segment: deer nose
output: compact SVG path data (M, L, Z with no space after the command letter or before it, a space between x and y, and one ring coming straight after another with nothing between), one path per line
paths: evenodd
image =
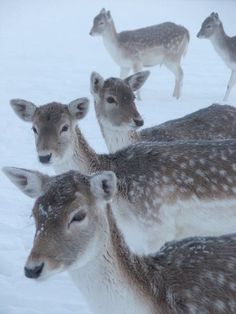
M198 38L200 38L200 32L198 32L197 37Z
M44 263L39 264L41 265L36 266L33 268L29 268L25 266L24 271L25 272L25 276L29 278L38 278L40 275L43 269L44 265Z
M136 126L139 127L143 126L144 124L144 123L143 119L138 118L134 118L133 121L134 121Z
M39 160L40 162L46 164L47 162L48 164L51 158L52 154L51 153L47 155L39 155Z

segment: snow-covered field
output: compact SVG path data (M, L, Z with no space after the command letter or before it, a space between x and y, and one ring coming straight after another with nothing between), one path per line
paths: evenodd
M105 77L119 75L119 70L105 50L100 37L93 38L88 35L94 17L102 7L110 9L119 30L136 28L169 20L182 24L190 30L191 38L188 52L183 64L185 74L183 96L179 101L171 98L174 82L172 74L164 68L157 67L152 69L152 73L143 90L143 101L137 105L145 121L145 126L151 126L183 115L209 105L213 102L221 102L225 91L230 72L214 51L209 41L196 39L196 35L204 18L213 11L218 12L228 34L236 35L236 0L116 0L36 0L0 0L0 113L1 121L0 144L0 166L17 166L48 171L40 166L36 158L33 135L30 124L24 123L18 119L9 106L9 98L23 98L34 102L39 105L56 100L66 103L78 97L89 96L89 78L91 71L95 70ZM39 283L26 279L23 274L23 267L31 246L34 233L33 221L30 217L33 201L22 194L1 174L0 182L0 314L50 314L89 313L85 302L66 274L59 275L46 282ZM81 124L82 129L92 146L100 153L107 150L100 134L95 118L92 102L90 112ZM232 92L229 103L236 106L236 87Z

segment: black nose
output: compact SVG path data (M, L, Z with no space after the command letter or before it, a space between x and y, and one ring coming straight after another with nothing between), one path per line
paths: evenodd
M50 154L42 156L39 156L39 161L42 163L48 163L50 160L52 155L50 152Z
M134 123L135 121L136 126L140 127L144 125L144 121L141 119L133 119Z
M40 264L41 265L34 267L36 268L28 268L26 267L24 268L25 276L29 278L38 278L40 275L43 269L44 265L44 263Z
M200 31L197 35L197 38L201 37L200 36Z

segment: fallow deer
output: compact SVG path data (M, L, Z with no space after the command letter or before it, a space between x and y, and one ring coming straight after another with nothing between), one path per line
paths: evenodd
M143 125L143 121L135 105L135 98L134 91L140 88L147 78L149 73L147 71L137 73L123 80L116 78L109 78L105 80L100 74L93 72L91 76L90 90L94 98L95 109L98 122L109 152L113 153L120 149L131 144L141 141L159 141L186 140L203 139L207 140L226 139L236 139L236 108L231 106L214 104L206 108L199 110L181 118L175 119L156 126L138 131L137 128Z
M218 14L213 12L211 15L206 18L202 24L201 28L197 35L198 38L205 38L210 40L218 55L222 58L225 63L231 70L231 74L230 79L228 83L226 92L224 98L226 102L233 87L236 83L236 36L232 37L228 36L225 32L221 21Z
M236 234L226 235L218 237L198 237L188 238L181 241L166 243L159 251L152 255L140 256L132 253L126 244L114 217L110 203L116 192L116 178L114 173L106 171L90 176L86 176L73 171L51 178L40 173L22 169L12 168L6 168L5 172L16 185L26 194L37 198L32 211L36 227L36 231L33 246L26 262L24 270L26 277L37 280L45 280L52 275L64 271L68 272L76 286L80 289L93 313L100 314L185 314L189 313L220 314L234 314L236 310Z
M171 22L167 22L145 28L117 33L114 22L109 11L102 9L98 15L94 19L90 35L101 35L105 46L113 59L120 67L120 77L125 78L129 73L131 68L135 72L141 71L143 67L149 67L163 64L175 75L175 86L173 94L177 99L180 97L183 80L183 71L181 67L181 59L186 52L189 41L189 31L184 27Z
M18 115L24 120L32 121L38 152L44 151L48 154L39 160L44 163L53 165L58 173L73 169L78 170L85 174L90 174L98 171L107 170L114 171L118 179L118 192L114 198L114 214L127 242L133 250L138 251L153 252L168 240L177 239L193 235L218 235L236 231L236 141L203 141L158 143L142 142L129 146L113 154L96 154L86 141L76 123L77 119L83 118L88 110L88 99L77 99L67 106L59 103L52 103L39 107L29 102L21 100L13 100L11 104Z

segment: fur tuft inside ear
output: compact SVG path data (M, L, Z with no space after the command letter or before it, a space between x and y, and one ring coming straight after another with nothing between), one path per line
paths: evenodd
M22 120L27 122L31 122L33 118L33 116L37 108L33 103L22 99L12 99L10 102L10 104L14 111Z
M128 84L133 91L136 91L141 88L149 76L150 75L150 71L141 71L143 72L138 72L128 77L123 81L127 84Z
M50 180L48 176L36 171L33 171L20 168L12 167L4 167L2 170L12 183L16 185L23 193L30 197L35 198L36 198L44 191L46 183Z
M104 83L104 80L102 76L96 72L92 72L90 79L90 91L92 95L94 95L98 94L103 87Z
M83 119L86 115L89 109L89 99L85 97L81 98L79 98L69 103L68 108L70 113L74 118L80 120L78 119Z
M102 200L107 202L111 201L116 192L117 179L115 174L111 171L103 171L101 172L96 174L91 177L90 182L90 189L92 193L97 199Z

